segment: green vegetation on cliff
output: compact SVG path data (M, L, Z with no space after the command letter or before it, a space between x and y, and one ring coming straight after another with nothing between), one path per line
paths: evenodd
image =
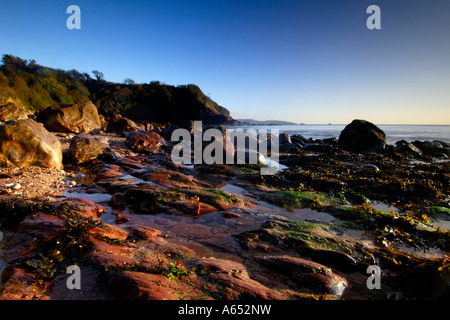
M0 104L11 101L32 111L38 111L55 105L75 103L90 100L98 107L100 113L106 116L121 114L135 120L144 120L156 122L179 122L187 120L201 120L205 123L214 124L226 123L232 120L227 109L219 105L204 94L198 86L192 84L177 86L162 84L158 81L136 85L133 80L128 79L122 84L104 81L102 72L94 71L95 80L89 74L79 72L75 70L66 71L42 66L37 64L35 60L26 60L10 55L3 55L2 62L0 66Z
M88 89L85 85L86 76L74 70L66 71L44 67L37 64L34 60L28 61L9 55L4 55L0 69L0 102L6 102L8 99L32 111L37 111L53 105L78 102L89 100L90 93Z

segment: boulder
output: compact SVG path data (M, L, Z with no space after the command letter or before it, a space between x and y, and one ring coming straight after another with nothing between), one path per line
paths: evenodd
M398 141L394 150L394 152L406 155L409 155L414 157L418 157L422 156L422 151L414 145L403 140L402 141Z
M448 147L446 143L441 141L419 141L415 140L417 141L412 142L413 145L422 151L424 155L429 155L433 156L439 154L444 154L448 156L450 156L450 147Z
M291 138L290 138L289 134L285 133L280 133L279 136L279 144L282 145L288 144L292 144Z
M18 120L15 124L4 125L0 126L0 165L10 167L23 167L32 165L58 169L63 169L62 158L62 147L60 141L40 124L30 119Z
M379 152L384 150L386 145L386 135L382 130L372 123L365 120L353 120L350 124L346 126L340 134L339 141L339 148L347 151L356 152Z
M0 121L1 121L5 122L10 120L15 121L25 119L29 118L28 117L23 107L17 105L11 102L9 102L5 104L0 106Z
M107 129L108 124L109 124L105 117L103 115L99 114L99 117L101 125L101 130L106 131Z
M111 152L110 146L106 143L101 141L97 138L92 137L80 134L72 138L70 143L69 152L71 160L76 164L84 163L95 159L104 154Z
M303 146L304 144L308 143L308 139L307 139L301 135L297 134L298 135L294 135L290 136L291 142L294 144L298 143L299 144Z
M92 167L91 170L96 176L93 181L98 181L108 179L115 178L123 175L121 171L120 172L121 167L117 165L113 164L108 164L102 162Z
M89 132L95 129L101 129L101 123L97 108L90 100L86 102L78 103L69 105L53 106L45 109L38 114L38 121L43 122L45 127L47 130L57 132L73 132L71 133Z
M106 129L109 132L114 132L118 133L127 132L133 132L141 130L139 129L144 129L144 126L139 125L137 124L133 121L128 118L122 116L118 114L117 114L112 117L107 126Z
M127 134L126 145L127 143L128 147L134 151L147 151L158 150L160 146L162 146L165 142L164 138L157 133L152 131L148 132L131 132Z

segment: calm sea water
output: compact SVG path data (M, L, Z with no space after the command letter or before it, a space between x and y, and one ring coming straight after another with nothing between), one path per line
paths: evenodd
M384 131L386 135L387 144L391 144L394 145L396 141L403 140L410 142L415 140L428 141L438 140L450 143L450 125L378 125L378 127ZM231 128L241 128L245 129L252 128L256 130L265 129L270 133L270 129L278 129L280 133L287 133L290 135L299 134L307 138L323 139L335 137L339 139L340 132L344 129L346 125L336 125L293 125L271 126L260 126L238 127L228 127Z

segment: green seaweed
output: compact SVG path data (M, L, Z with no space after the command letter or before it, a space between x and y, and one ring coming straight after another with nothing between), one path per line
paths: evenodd
M309 208L319 210L323 210L327 207L339 205L343 205L341 199L323 193L311 191L298 191L279 190L267 192L261 196L263 200L281 207L290 208Z

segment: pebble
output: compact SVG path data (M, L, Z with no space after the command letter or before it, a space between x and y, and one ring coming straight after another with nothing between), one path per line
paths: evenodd
M22 186L20 184L16 183L7 183L9 184L4 184L2 187L5 189L18 190L22 188Z
M76 186L77 182L76 184L76 181L73 180L69 182L69 184L71 187Z
M14 190L18 190L22 188L22 186L20 184L16 183L14 185L13 183L12 189Z

